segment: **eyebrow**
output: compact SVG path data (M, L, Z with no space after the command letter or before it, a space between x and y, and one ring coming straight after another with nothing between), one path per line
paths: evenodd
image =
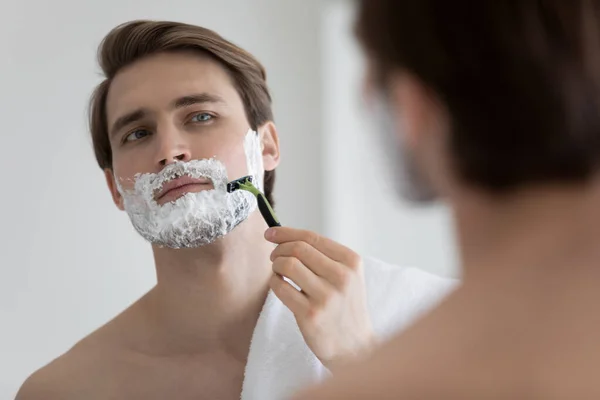
M220 96L208 93L200 93L186 96L179 98L172 102L173 108L180 108L196 104L209 103L225 103L224 99Z
M176 99L171 103L171 108L176 109L186 107L191 105L209 103L225 103L225 100L220 96L208 93L201 93L184 96ZM124 115L120 117L114 122L110 131L112 136L126 126L145 118L149 113L148 109L140 108Z
M132 112L126 114L120 117L114 122L110 131L110 136L113 136L120 130L124 127L130 124L138 121L142 119L147 115L147 111L143 109L139 109Z

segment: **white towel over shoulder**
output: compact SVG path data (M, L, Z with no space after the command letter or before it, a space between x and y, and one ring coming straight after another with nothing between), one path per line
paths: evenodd
M318 382L327 376L328 372L305 343L292 313L270 292L260 315L253 336L246 367L241 400L282 400L299 389ZM439 277L415 268L405 268L389 264L373 259L364 259L368 303L371 319L375 330L379 337L385 338L405 327L415 319L431 308L456 286L456 281Z

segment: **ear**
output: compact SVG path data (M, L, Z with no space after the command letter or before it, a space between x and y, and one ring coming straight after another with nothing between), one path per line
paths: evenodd
M442 111L439 102L437 102L433 94L419 79L409 73L403 72L398 72L391 78L391 90L390 92L395 125L397 127L396 131L400 135L399 139L409 148L413 149L420 144L431 139L431 135L439 134L439 129L435 129L440 120Z
M117 184L115 178L114 173L112 169L106 168L104 172L107 184L111 193L113 200L116 206L122 211L124 210L123 198L117 187Z
M402 73L393 78L391 96L392 110L397 133L402 143L408 150L415 164L413 167L417 169L423 178L440 194L448 193L451 189L452 177L449 173L453 168L449 158L447 142L450 125L447 109L436 94L419 79L407 73Z
M261 143L261 147L263 159L263 166L266 171L272 171L279 165L280 153L278 134L275 124L270 121L261 126L258 131Z

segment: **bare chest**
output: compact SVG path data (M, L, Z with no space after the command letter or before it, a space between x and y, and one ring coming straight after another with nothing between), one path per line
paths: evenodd
M86 399L135 400L162 400L167 399L190 400L239 400L241 392L244 374L244 366L241 362L222 356L207 356L200 358L171 358L147 360L143 359L122 360L111 365L105 366L103 373L92 377Z

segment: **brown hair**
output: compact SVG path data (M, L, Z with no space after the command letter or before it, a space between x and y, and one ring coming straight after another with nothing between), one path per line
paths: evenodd
M382 84L397 69L411 72L439 97L449 112L452 123L449 142L453 162L461 178L468 183L496 192L510 192L528 184L557 183L583 183L597 173L600 159L600 0L482 0L478 1L458 0L361 0L357 31L364 47L374 61Z
M96 159L101 169L112 168L112 152L108 136L106 105L107 96L112 80L120 70L145 57L162 52L185 51L194 51L210 57L218 62L228 71L243 102L250 126L255 130L266 122L273 120L270 95L266 82L265 68L249 53L226 40L213 31L199 26L167 21L149 21L139 20L125 23L114 28L102 41L98 50L98 61L106 79L97 86L91 98L89 108L89 123ZM273 205L273 190L275 178L275 171L265 171L264 180L265 195Z

